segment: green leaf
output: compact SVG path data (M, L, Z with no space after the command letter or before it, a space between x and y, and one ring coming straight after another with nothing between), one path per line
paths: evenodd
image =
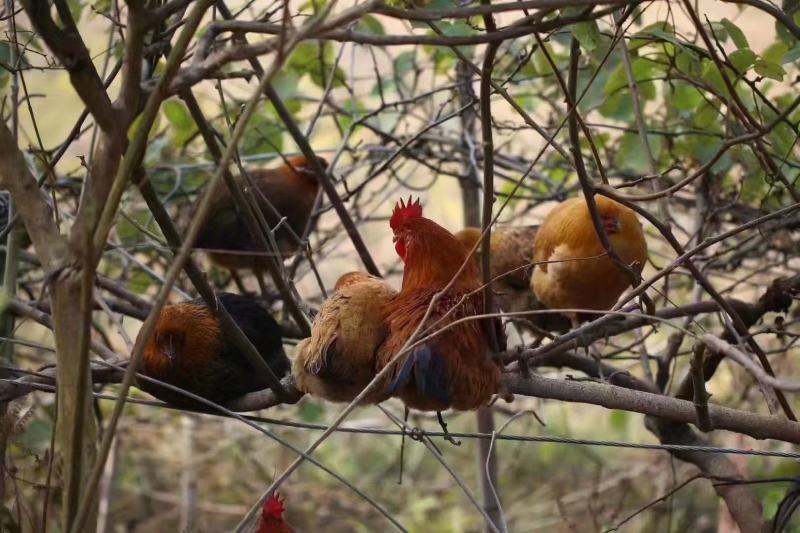
M313 69L310 73L310 78L315 84L321 88L326 88L330 81L332 75L333 76L332 85L334 87L341 87L345 85L346 75L343 69L337 66L334 71L332 64L325 63L324 69Z
M610 413L609 420L611 426L614 431L622 436L624 436L627 432L628 424L630 417L628 412L619 410L615 410Z
M135 138L141 125L143 114L139 114L133 121L128 129L127 135L130 142ZM148 133L148 139L156 134L159 128L160 122L160 114L156 114L155 118L151 127Z
M726 42L728 38L728 34L725 27L722 23L718 22L711 22L712 38L716 38L720 43Z
M455 66L456 58L455 54L448 48L425 46L423 48L432 58L434 65L434 72L437 74L445 74L450 73ZM468 48L472 49L472 47L460 47L463 48Z
M356 25L356 30L362 33L373 35L385 35L385 31L382 23L375 17L371 15L363 15Z
M272 84L273 88L283 100L295 97L297 92L301 76L296 72L288 69L283 69L275 74L272 80Z
M0 44L0 61L4 64L10 66L11 47L9 42L2 41ZM6 86L10 80L10 72L1 66L0 67L0 89Z
M188 129L195 125L194 121L184 103L176 99L167 100L163 105L163 110L168 120L172 126L181 130Z
M149 288L153 281L152 277L144 271L136 269L128 280L127 285L130 290L138 294L144 294Z
M326 42L321 49L317 42L306 41L297 46L287 62L287 68L299 77L308 74L313 82L320 87L325 88L332 74L333 76L333 87L344 86L345 75L343 70L338 67L334 70L334 52L331 42Z
M691 152L695 159L701 163L705 163L711 160L718 152L722 144L721 140L707 137L693 136L688 136L691 148ZM725 173L729 170L733 162L729 151L726 151L711 167L714 172Z
M395 77L401 78L406 74L412 71L415 65L415 52L411 51L407 51L399 54L393 59L394 73Z
M719 112L712 106L706 103L707 104L702 105L698 112L693 115L693 124L700 128L709 128L721 120Z
M145 228L150 220L150 214L148 210L138 210L128 213L128 217L120 217L119 221L116 225L116 232L117 236L124 245L130 245L142 240L143 234L137 225ZM131 220L136 221L135 225Z
M639 174L646 174L650 172L649 163L640 138L638 134L624 133L621 140L620 147L615 156L615 165L619 168L623 168ZM649 135L648 139L653 156L657 159L661 149L661 136Z
M35 449L49 445L53 424L46 418L36 418L26 425L23 432L14 440L23 446L30 448Z
M719 70L714 62L705 58L703 61L703 68L701 78L712 85L718 92L724 95L728 95L729 93L728 89Z
M785 53L781 61L781 64L792 63L800 59L800 44L797 44L791 49Z
M174 146L180 147L186 144L194 135L197 131L197 127L186 106L182 101L175 99L167 100L163 105L163 111L173 129L170 132L172 141Z
M279 151L283 148L283 129L280 125L281 123L274 108L271 104L266 104L263 112L254 114L251 118L248 124L243 137L241 150L244 155L253 155Z
M798 41L794 35L783 23L776 19L774 23L776 34L781 42L787 45L787 47L793 47ZM800 11L796 11L793 17L794 22L796 25L800 25Z
M290 56L287 62L287 67L301 75L308 73L314 66L319 64L320 54L320 49L317 41L304 41L296 47Z
M462 37L471 36L476 34L476 30L463 20L447 23L439 23L438 25L443 34L450 37ZM438 61L440 61L445 57L449 56L455 59L455 54L449 48L426 46L424 48L428 54L432 55L437 67L437 73L443 73L448 71L440 71ZM472 57L474 50L474 45L462 45L457 47L467 58ZM436 35L432 30L426 33L432 36Z
M594 68L586 69L579 69L578 74L578 94L585 94L579 104L581 111L587 113L602 105L606 98L604 91L605 84L614 71L613 66L607 62L600 70L594 78ZM548 68L546 72L549 74L552 71ZM587 88L587 84L591 82L591 85Z
M738 73L743 74L755 63L757 56L753 51L748 48L742 48L729 53L729 62L734 66Z
M677 53L675 57L675 66L682 72L694 75L699 75L701 70L701 63L698 58L693 52L684 50Z
M6 65L12 68L16 65L23 68L26 68L30 66L24 55L20 58L12 60L12 55L13 51L12 44L7 41L0 41L0 62L2 65ZM11 76L10 77L11 72L0 66L0 89L6 86L10 82Z
M741 29L727 18L723 18L721 22L722 25L730 36L735 45L740 49L749 48L749 44L744 34Z
M653 77L654 65L652 61L642 58L634 58L631 64L634 80L640 85L643 95L645 91L643 82ZM609 77L604 88L604 94L610 95L628 86L628 79L623 64L620 62Z
M314 423L319 421L322 419L323 409L319 403L314 401L304 401L300 407L300 416L303 421L309 423Z
M663 40L672 43L683 48L683 43L677 39L672 25L664 21L659 21L646 26L633 35L628 44L629 50L634 51L642 47L653 43L654 39Z
M770 137L775 147L775 152L781 157L790 157L790 152L795 145L795 137L790 127L785 124L780 124L771 131Z
M319 13L328 3L324 0L310 0L301 5L300 11L309 10L315 14Z
M111 12L112 4L112 0L96 0L93 5L93 10L100 13L107 14Z
M67 0L67 4L71 15L73 19L76 23L79 22L84 6L84 2L81 0Z
M786 73L780 64L762 59L758 59L755 63L754 70L760 75L767 78L773 79L777 81L782 81L784 76Z
M681 40L673 34L675 33L658 30L652 30L650 33L654 36L671 43L677 46L682 49L687 49L686 43Z
M336 119L344 130L348 129L352 123L355 117L356 119L367 111L366 107L360 99L356 99L354 103L352 99L348 99L343 102L341 106L345 113L336 113Z
M13 68L15 63L22 68L26 68L31 66L27 60L25 55L23 52L22 57L16 58L12 61L12 53L13 51L12 44L6 41L0 41L0 61ZM4 68L0 67L0 72L5 72Z
M599 108L599 112L605 117L625 122L633 120L633 102L629 93L625 92L619 92L607 98L607 99Z
M776 41L768 47L761 55L763 60L775 63L780 63L785 53L789 50L789 46L787 46L784 42Z
M670 105L679 110L685 111L694 110L703 100L702 93L695 87L689 83L681 80L675 80L672 84L673 91L669 99Z
M569 28L573 35L584 49L588 51L592 51L596 49L601 42L601 35L596 21L592 20L571 25Z

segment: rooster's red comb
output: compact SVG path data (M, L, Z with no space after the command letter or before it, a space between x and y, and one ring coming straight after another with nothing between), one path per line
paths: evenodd
M402 198L396 205L390 219L390 226L392 229L396 229L402 221L414 218L420 218L422 215L422 207L418 198L412 201L412 196L409 196L408 200L405 204Z
M267 499L264 504L263 508L263 512L264 516L269 515L278 520L280 520L283 512L284 512L284 505L279 493L276 492Z

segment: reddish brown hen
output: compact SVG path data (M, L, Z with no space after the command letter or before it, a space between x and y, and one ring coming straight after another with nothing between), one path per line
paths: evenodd
M216 318L201 298L191 301L168 305L163 308L156 324L154 333L146 342L141 370L142 374L188 391L219 404L224 404L247 393L267 388L268 384L258 378L244 355L226 341ZM279 325L255 298L220 292L218 299L278 378L287 375L290 362L284 353ZM165 402L178 406L202 409L206 407L180 393L140 379L139 387Z
M319 188L319 180L304 156L293 156L276 168L252 170L249 174L255 186L255 190L246 192L254 196L266 221L272 229L278 224L282 217L286 217L285 223L298 236L302 235L312 210ZM222 187L217 196L213 199L209 213L194 245L207 250L212 261L218 265L232 270L241 269L265 269L266 252L258 246L252 237L243 217L227 187ZM293 255L299 249L299 244L286 227L281 227L274 234L280 252L285 256ZM323 165L327 166L327 162L320 158ZM236 183L243 184L240 177Z

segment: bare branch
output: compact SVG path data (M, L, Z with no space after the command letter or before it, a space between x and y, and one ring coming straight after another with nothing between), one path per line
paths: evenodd
M9 190L15 201L16 209L20 212L27 231L31 238L38 254L48 269L53 269L63 254L66 243L60 236L53 218L53 211L46 196L39 188L35 178L31 175L24 157L7 125L3 122L0 126L0 187Z
M101 128L106 131L115 131L119 125L117 115L105 90L101 79L95 68L88 51L68 10L58 10L65 25L63 29L57 26L51 17L49 1L43 0L21 0L30 19L39 34L70 75L70 79L76 91Z
M646 414L675 421L697 425L697 412L692 402L646 392L634 391L611 385L551 379L535 376L527 379L515 376L505 376L504 381L510 393L572 402L588 403L612 409L618 409ZM714 428L727 430L745 434L757 439L775 439L793 443L800 443L800 424L779 416L764 416L709 404L709 415Z

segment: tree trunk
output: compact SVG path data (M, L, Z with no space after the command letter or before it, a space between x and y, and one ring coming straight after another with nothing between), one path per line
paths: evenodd
M57 464L63 474L61 519L62 531L68 531L74 521L87 479L96 455L96 426L91 407L91 385L88 381L89 367L87 346L89 333L89 323L85 322L81 307L82 296L80 271L65 272L64 278L54 283L52 297L52 309L58 365L57 370ZM93 503L83 532L95 531L96 523L97 504Z

